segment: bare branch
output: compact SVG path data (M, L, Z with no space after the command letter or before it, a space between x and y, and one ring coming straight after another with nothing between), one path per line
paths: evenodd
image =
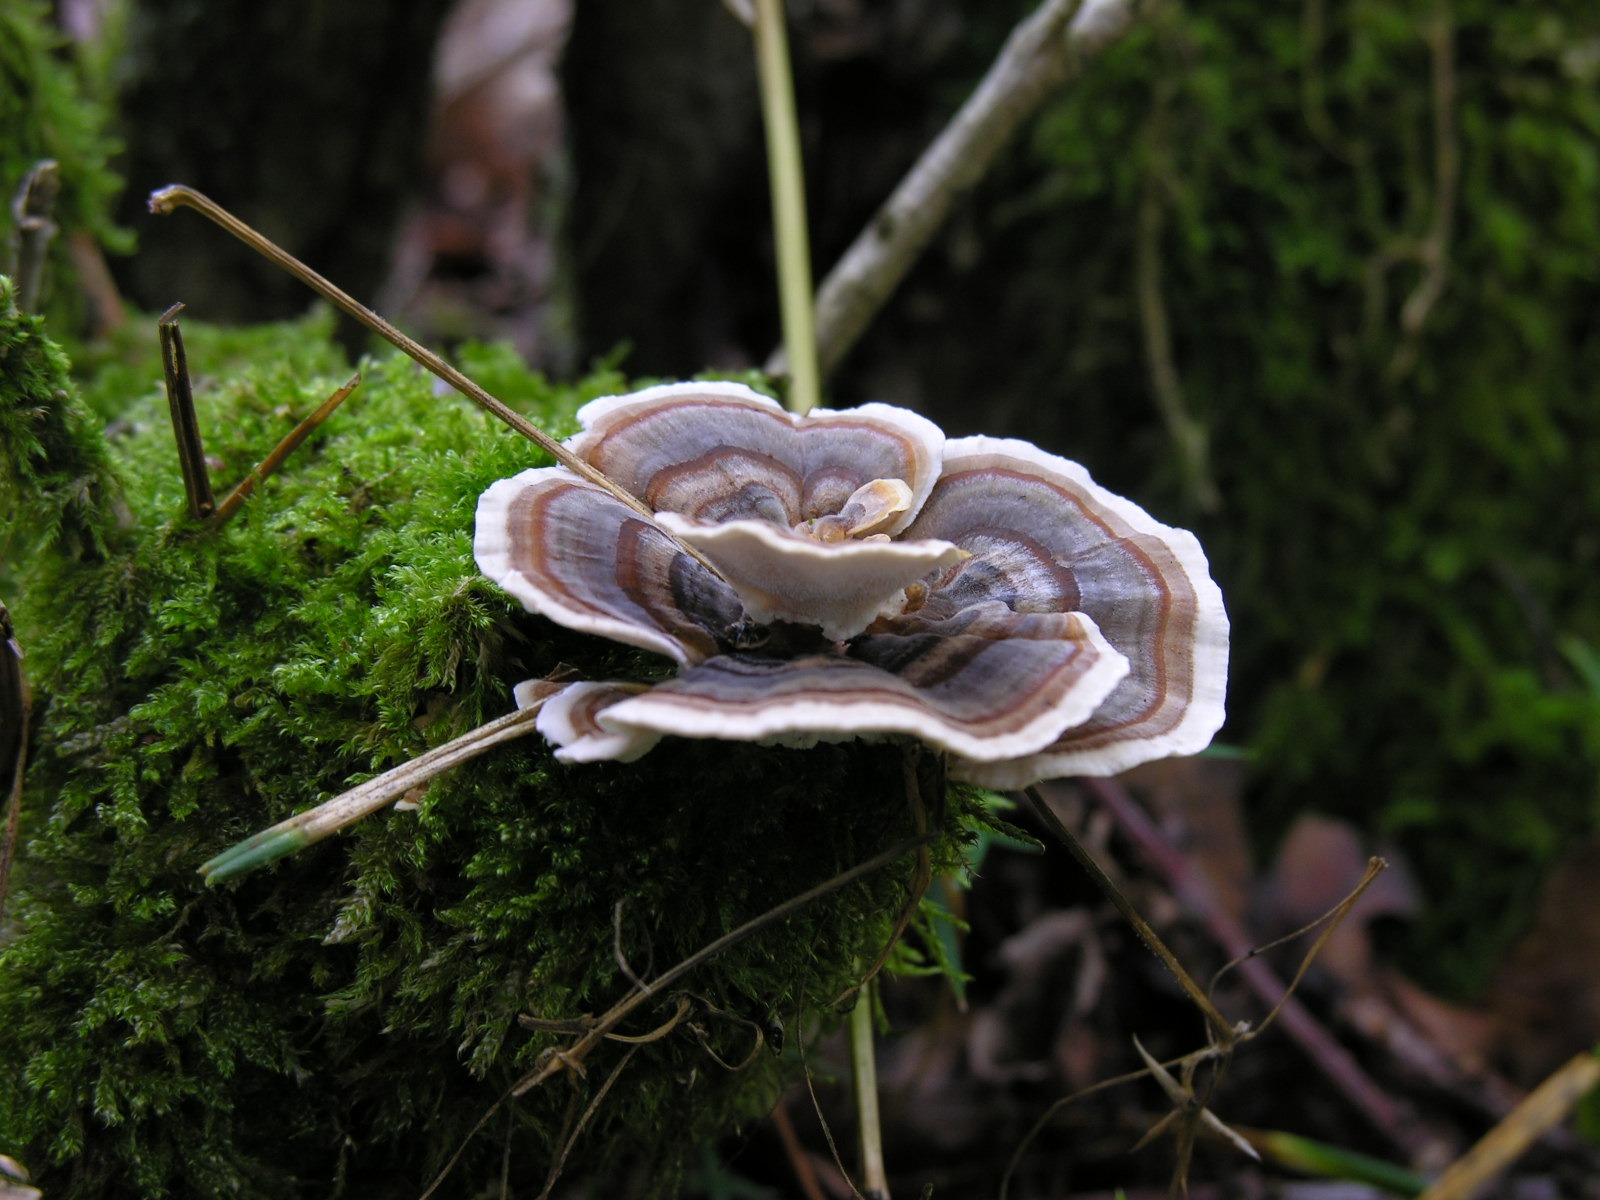
M1016 28L975 92L923 155L826 278L817 296L816 321L821 371L826 376L847 353L910 268L959 199L976 185L1002 150L1045 99L1075 77L1089 61L1122 37L1134 25L1142 0L1046 0L1036 12ZM769 374L785 374L788 365L781 349L768 358L765 368Z

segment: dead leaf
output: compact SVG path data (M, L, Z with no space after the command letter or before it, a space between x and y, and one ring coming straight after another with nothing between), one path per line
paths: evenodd
M1490 987L1490 1007L1504 1030L1504 1055L1514 1076L1526 1082L1541 1078L1574 1053L1600 1042L1600 838L1569 852L1552 871L1532 926L1510 951Z

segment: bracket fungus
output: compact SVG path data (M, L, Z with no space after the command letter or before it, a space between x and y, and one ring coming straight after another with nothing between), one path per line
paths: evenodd
M665 735L803 745L861 737L910 734L947 753L952 777L1009 789L1060 775L1109 775L1150 759L1202 750L1222 723L1228 641L1227 615L1197 540L1093 483L1084 468L1021 441L983 437L952 439L914 412L879 404L797 416L740 384L686 382L595 400L583 408L571 450L656 514L653 521L565 467L531 469L489 487L477 507L475 553L480 569L531 610L567 626L670 656L680 673L656 685L584 682L544 700L537 726L567 762L638 758ZM525 683L518 703L532 703L536 688Z

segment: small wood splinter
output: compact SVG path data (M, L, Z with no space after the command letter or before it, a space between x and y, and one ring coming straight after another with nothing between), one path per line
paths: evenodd
M157 321L166 389L179 459L191 515L198 521L208 518L216 508L204 454L203 441L194 405L185 349L177 317L185 306L180 302L171 306Z
M170 308L157 320L168 400L191 516L198 521L204 521L212 532L222 527L266 479L271 476L310 435L360 384L361 378L358 372L301 422L217 505L211 486L178 317L184 306L181 301Z

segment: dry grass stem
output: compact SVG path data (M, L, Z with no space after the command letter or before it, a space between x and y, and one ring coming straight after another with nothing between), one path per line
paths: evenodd
M203 194L184 185L169 185L150 194L149 211L164 215L184 206L195 210L308 286L339 309L396 347L487 412L535 444L563 466L608 493L648 520L654 516L648 506L492 395L437 354L429 350ZM673 538L681 550L720 577L720 573L697 551Z
M1035 813L1056 838L1063 843L1091 878L1135 930L1136 934L1172 974L1188 997L1206 1019L1213 1036L1224 1046L1232 1044L1242 1031L1229 1023L1160 938L1077 838L1054 813L1035 787L1028 787L1024 793Z
M1418 1200L1469 1200L1479 1188L1501 1172L1552 1128L1566 1120L1579 1100L1600 1085L1600 1054L1586 1051L1574 1057L1543 1082L1512 1111L1433 1182Z
M295 427L222 501L208 521L208 528L217 530L236 514L260 484L277 471L287 459L339 406L361 384L361 376L356 372L345 384L338 388L315 410Z

